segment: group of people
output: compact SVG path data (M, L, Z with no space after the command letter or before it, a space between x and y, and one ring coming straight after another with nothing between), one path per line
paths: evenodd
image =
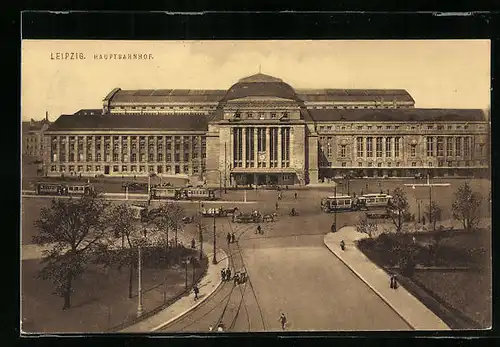
M259 224L256 229L255 232L255 234L258 234L263 235L264 233L262 230L261 226L259 225L261 224Z
M237 242L236 241L235 233L234 232L230 233L228 232L226 237L227 241L228 244L233 243Z
M229 281L231 278L231 269L229 268L223 268L221 271L221 277L222 281Z
M246 282L246 272L236 272L233 277L231 277L232 273L230 268L226 268L221 270L221 277L222 281L229 281L233 279L235 285Z
M396 289L398 288L398 284L396 275L392 274L391 273L390 280L390 288L392 289Z

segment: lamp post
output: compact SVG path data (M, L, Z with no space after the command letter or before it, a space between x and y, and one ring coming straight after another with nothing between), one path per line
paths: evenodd
M420 200L417 200L418 210L418 223L422 222L421 221L420 205Z
M200 252L199 256L200 260L202 260L203 254L203 239L202 226L200 221L198 224L199 234Z
M186 258L185 261L185 289L187 292L188 288L188 258Z
M227 194L227 142L224 142L224 193Z
M222 197L222 172L219 170L219 196Z
M141 247L139 243L138 248L138 300L137 313L137 317L143 316L142 315L143 310L142 299L142 256Z
M213 258L212 262L213 264L217 264L216 251L216 219L214 214L213 221Z
M335 197L333 201L334 205L334 222L333 226L332 231L333 232L335 233L337 230L337 202L336 198L337 194L337 189L335 181L334 183L334 197Z

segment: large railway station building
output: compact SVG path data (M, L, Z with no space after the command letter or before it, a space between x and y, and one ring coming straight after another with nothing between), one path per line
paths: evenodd
M295 89L278 78L259 73L242 79L226 90L123 90L115 87L104 99L102 109L86 109L70 115L61 115L44 133L44 169L47 176L96 176L145 176L153 173L160 176L180 175L205 182L208 186L258 184L314 184L324 179L354 172L364 176L412 176L418 172L439 176L468 175L487 175L489 171L489 122L484 112L478 109L415 109L415 101L406 90Z

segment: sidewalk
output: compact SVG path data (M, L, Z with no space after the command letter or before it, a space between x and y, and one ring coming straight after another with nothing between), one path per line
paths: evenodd
M119 332L126 333L149 332L158 330L164 327L194 309L209 298L219 287L222 283L220 276L221 270L229 266L229 259L227 255L220 247L217 251L218 264L214 265L209 261L206 275L202 278L198 284L200 291L199 295L201 299L194 301L192 292L181 298L160 312L155 315L126 328ZM209 260L213 254L213 246L209 243L204 243L203 246Z
M357 232L355 226L348 226L342 228L335 233L328 233L324 238L324 242L327 247L331 251L363 281L382 299L411 327L415 330L451 330L448 326L422 303L407 291L401 284L397 290L391 289L389 285L389 275L382 269L369 260L355 245L355 241L368 236ZM339 245L341 240L344 240L346 247L345 252L341 250Z

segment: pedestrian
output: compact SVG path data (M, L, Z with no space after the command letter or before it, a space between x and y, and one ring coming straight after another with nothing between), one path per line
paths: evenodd
M193 288L194 296L194 300L196 301L198 299L199 289L196 284Z
M228 268L226 270L226 280L229 281L230 281L231 277L231 270L232 269Z
M256 233L261 234L262 234L261 228L260 224L257 226Z
M366 187L365 185L367 192L368 190L368 183L366 183Z
M390 288L393 289L394 289L394 275L391 274L390 277Z
M277 200L275 206L276 206L276 210L280 209L279 208L279 205Z
M234 279L234 283L235 285L239 284L239 274L236 272L233 278Z
M235 234L236 233L232 232L231 237L231 243L235 243L236 239L235 238Z
M294 199L297 200L297 192L295 192L294 195Z
M393 275L393 289L397 289L398 287L397 276L395 275Z
M221 269L221 280L224 281L226 280L226 269Z
M422 217L422 224L425 225L425 217Z
M195 239L193 238L192 237L191 244L191 248L194 249L195 249L196 243Z
M227 235L226 239L227 237L227 242L228 244L231 243L231 235L228 231Z
M343 251L345 250L345 244L344 240L341 240L340 242L340 246Z
M284 313L281 313L280 318L279 316L279 320L281 324L282 330L285 330L287 321L287 319Z

